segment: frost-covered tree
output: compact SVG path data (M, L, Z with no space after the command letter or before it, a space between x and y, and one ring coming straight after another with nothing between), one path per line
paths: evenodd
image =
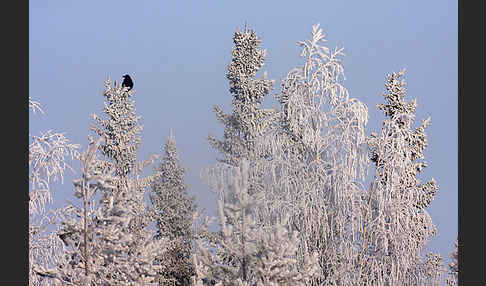
M133 101L129 100L130 92L116 84L112 87L108 78L104 95L109 99L105 105L106 121L94 116L102 127L92 127L99 135L99 139L95 141L90 138L90 149L80 158L82 166L82 178L75 180L75 196L83 201L81 206L71 202L72 216L62 221L58 233L66 247L64 258L56 263L56 268L39 272L64 285L159 285L157 280L161 267L155 261L164 257L167 247L167 239L153 240L154 233L147 228L155 214L145 206L143 198L147 188L153 180L153 176L140 178L141 170L155 161L156 155L145 161L136 162L135 153L140 141L136 135L140 132L141 126L137 125L138 118L134 112Z
M413 125L415 117L416 100L407 103L405 99L406 91L402 71L387 76L384 96L386 103L377 105L379 109L383 111L387 117L384 121L380 134L373 133L370 140L370 145L372 153L372 160L376 166L374 178L367 196L367 205L365 213L362 255L360 259L363 283L374 285L398 284L403 285L431 285L438 284L442 273L442 258L435 254L427 254L426 261L421 257L424 248L430 237L436 234L437 230L425 208L429 206L438 188L436 183L433 179L424 183L419 180L417 176L427 164L424 160L423 152L427 145L427 137L425 131L430 119L424 120L420 126L414 129Z
M208 137L210 145L222 154L220 161L233 166L237 166L240 159L254 157L263 156L263 153L257 151L256 140L265 133L268 129L277 119L278 112L273 109L262 109L260 106L265 96L270 92L273 87L274 81L266 78L266 73L265 71L260 79L255 78L257 73L264 65L266 54L266 50L260 48L261 41L254 31L247 29L246 24L244 32L237 31L234 35L233 39L235 46L232 50L232 59L228 66L226 76L229 81L230 88L229 90L233 98L232 103L232 114L225 114L217 104L214 109L218 120L225 126L223 139L219 140L213 136Z
M233 189L235 196L234 203L224 202L221 198L218 202L218 206L221 235L220 239L213 243L209 243L214 249L213 253L208 250L208 244L204 240L198 240L198 254L195 259L197 276L196 285L246 285L250 286L297 285L304 285L318 271L317 254L312 255L306 259L304 264L297 266L296 251L297 235L295 231L291 236L281 222L266 226L256 223L251 214L251 209L257 207L261 202L260 194L250 195L247 190L249 177L248 162L244 158L234 172L229 184L224 187Z
M257 250L256 243L258 226L248 213L252 205L256 203L256 199L250 196L247 191L248 179L248 173L247 169L243 170L243 175L237 167L237 174L232 176L224 187L231 189L235 196L234 204L227 202L225 204L221 198L218 202L218 209L220 228L220 239L215 246L216 256L210 255L208 251L199 245L202 255L199 256L203 265L211 268L210 272L206 274L210 280L223 283L222 285L239 285L234 283L249 282L251 274L249 270L254 262L255 255ZM247 162L244 158L242 162Z
M91 129L99 136L104 138L103 143L100 147L100 151L104 157L111 161L115 169L115 177L117 188L112 192L103 194L104 203L111 202L115 205L120 204L119 207L128 208L133 213L138 209L142 209L143 196L145 192L144 188L134 189L127 188L131 179L129 175L135 174L135 170L136 152L141 143L140 134L143 128L139 123L140 117L135 114L134 100L131 98L135 91L121 86L115 82L115 86L111 86L111 81L108 76L103 94L106 99L104 106L104 117L93 114L93 117L97 124L92 124ZM126 194L127 190L135 191L135 194ZM135 195L136 199L129 200L127 197ZM148 184L147 180L152 178L147 178L146 180L142 180L144 185Z
M312 252L317 252L321 271L308 285L358 285L359 273L357 263L359 252L360 232L362 216L364 188L364 177L368 162L367 158L366 139L364 128L368 118L366 106L358 100L350 97L347 91L341 83L344 77L344 70L341 60L343 55L342 48L330 49L323 45L325 41L323 32L319 25L314 25L312 29L312 40L297 42L302 48L303 64L291 70L282 82L282 94L277 97L281 105L281 115L279 127L266 138L273 159L266 163L265 181L268 182L265 193L265 206L258 209L260 219L265 223L289 215L286 227L290 230L298 231L298 260L301 264Z
M164 153L161 164L154 171L154 180L151 185L151 192L150 197L155 214L155 219L157 227L156 239L165 238L169 241L167 254L158 262L162 265L161 280L160 285L190 285L192 276L194 275L194 267L192 259L193 219L196 209L194 199L189 197L186 184L184 182L185 169L180 164L175 138L171 132L170 136L164 147Z
M232 168L238 166L240 160L244 158L250 165L248 177L249 181L247 191L251 194L262 192L265 185L262 175L265 171L261 161L269 160L269 151L263 143L264 136L268 133L278 120L278 111L274 109L265 109L261 107L262 102L272 89L274 84L274 80L268 80L265 71L261 78L256 78L256 74L263 67L266 56L266 50L260 48L261 41L254 31L247 29L246 24L243 32L239 30L234 34L233 41L235 45L232 49L232 59L228 66L226 76L229 81L230 91L232 98L232 114L225 114L217 104L214 108L217 118L224 126L224 134L221 140L212 136L208 137L210 145L220 153L219 163L207 169L207 181L219 181L221 176L226 176L225 172L231 172ZM235 194L231 192L218 192L226 202L235 202Z
M289 238L289 233L286 227L288 217L285 217L283 221L258 232L258 250L255 274L256 280L256 285L260 286L285 285L299 285L304 286L309 284L313 276L318 276L320 269L318 259L317 251L304 258L303 262L299 262L297 258L298 246L298 234L295 230Z
M56 224L56 223L69 213L69 209L63 208L47 211L45 206L52 202L51 184L56 181L63 180L66 169L72 169L67 161L68 157L74 158L78 156L79 145L70 143L68 139L63 134L49 130L48 132L43 132L38 136L30 134L29 151L29 285L44 285L48 284L48 280L37 274L37 269L48 269L54 266L56 261L63 251L63 246L62 242L56 234L49 229ZM40 105L40 103L29 98L29 108L34 114L37 112L44 113Z
M57 261L55 269L38 269L38 274L52 279L54 285L157 285L157 274L160 269L158 265L154 264L156 257L162 257L166 250L166 240L152 240L153 233L145 229L149 222L147 215L143 220L137 219L131 214L129 209L116 205L97 203L96 193L117 189L116 167L98 156L97 152L102 136L95 142L91 142L89 149L80 156L82 178L74 180L75 190L75 196L82 201L80 205L71 202L70 209L72 215L63 220L59 228L58 233L65 246L63 257ZM134 181L130 181L129 188L138 188ZM129 190L127 194L135 194ZM141 165L137 164L139 170Z
M53 200L50 188L51 183L59 180L63 181L66 169L72 170L71 166L67 163L67 157L75 158L78 154L79 144L72 144L64 134L50 130L42 133L38 136L30 134L29 155L29 211L32 213L39 214L45 212L45 205ZM45 113L41 107L40 103L29 98L29 107L35 115L36 112Z
M136 151L141 142L140 135L143 126L137 124L141 116L136 116L135 111L134 102L132 98L134 91L116 84L113 88L109 77L105 84L105 90L102 94L107 98L104 107L105 119L95 114L93 116L98 125L92 125L91 127L98 136L104 137L104 143L100 148L102 154L115 161L116 165L116 175L122 177L126 176L133 171L134 164L136 160Z
M451 255L452 260L450 264L449 265L449 269L448 276L446 281L448 286L454 286L458 285L459 281L459 270L458 253L459 249L458 245L458 241L456 238L455 245L455 249L453 253Z

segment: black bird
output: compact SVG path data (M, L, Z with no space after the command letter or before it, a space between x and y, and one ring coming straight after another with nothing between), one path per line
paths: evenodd
M127 74L123 76L124 79L122 83L122 87L127 87L129 91L130 90L132 89L134 84L131 78L128 74Z

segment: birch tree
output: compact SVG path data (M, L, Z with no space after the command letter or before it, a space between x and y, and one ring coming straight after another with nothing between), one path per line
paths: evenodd
M49 280L37 274L39 269L49 269L54 267L56 261L64 250L62 242L56 234L50 229L67 215L69 215L69 209L63 208L48 211L46 208L53 200L51 188L52 183L58 181L64 182L64 175L66 170L74 171L68 162L68 158L75 159L78 155L79 145L71 143L69 139L62 133L49 130L38 135L29 134L29 212L29 285L48 285ZM40 103L29 97L29 108L35 116L37 112L44 113Z
M267 189L265 198L266 206L259 209L261 219L267 223L278 218L290 215L286 227L290 230L298 231L298 260L301 264L311 254L317 251L321 272L307 285L357 285L359 275L358 262L363 203L362 197L365 193L364 180L368 165L366 138L364 129L368 119L367 106L351 96L341 83L344 78L344 70L341 59L344 54L342 48L330 49L325 46L325 36L319 25L313 25L312 30L312 39L298 42L302 49L303 64L291 70L282 82L282 94L277 97L281 105L281 114L279 128L275 129L267 139L272 159L266 166Z

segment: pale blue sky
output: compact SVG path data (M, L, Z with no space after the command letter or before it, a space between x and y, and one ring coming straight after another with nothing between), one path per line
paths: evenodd
M221 137L223 129L212 112L212 105L219 104L229 112L231 101L225 74L231 55L233 33L246 22L262 38L262 47L267 49L266 69L269 77L276 80L275 88L265 101L264 106L276 105L273 95L280 91L279 82L289 70L300 63L297 41L310 38L312 24L321 23L330 48L343 47L347 56L343 59L347 78L344 84L352 96L367 104L369 111L368 133L378 131L384 116L375 106L383 100L385 74L406 68L408 99L418 98L417 123L429 116L433 118L428 129L429 146L425 153L429 166L424 172L424 179L435 178L440 188L429 210L439 234L430 241L429 249L441 253L447 263L457 235L457 61L457 1L177 1L30 1L29 20L29 92L33 99L40 101L46 113L30 119L30 134L49 129L63 132L74 142L86 147L92 113L101 114L104 98L101 94L107 74L120 83L122 74L129 73L134 80L136 110L144 127L138 159L147 158L149 154L159 153L172 127L175 134L182 164L188 169L186 179L190 193L196 195L197 204L213 214L216 207L215 197L200 179L201 169L215 162L216 153L211 150L206 140L208 133ZM56 184L53 189L56 207L73 198L72 176L68 175L64 185Z

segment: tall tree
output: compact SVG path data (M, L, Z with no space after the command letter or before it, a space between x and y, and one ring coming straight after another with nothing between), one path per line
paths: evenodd
M153 163L156 156L144 161L136 162L136 149L140 143L140 139L137 135L142 127L136 124L139 118L135 114L130 92L116 84L112 87L109 79L105 82L106 88L104 94L107 99L105 107L106 120L94 115L100 126L92 126L99 136L96 141L90 138L90 149L80 158L82 165L82 178L75 180L75 196L83 201L80 206L71 202L72 216L63 220L58 231L66 246L64 259L58 261L56 269L43 273L50 276L56 281L64 284L87 285L157 285L157 276L161 267L155 263L155 259L165 256L166 239L152 240L153 234L147 227L154 214L146 208L143 199L146 189L152 180L152 176L141 178L140 174L143 168Z
M159 261L163 268L161 272L161 281L160 285L190 285L191 277L195 274L192 259L193 219L196 209L194 198L190 198L187 191L187 187L184 181L185 169L180 165L175 138L171 131L170 136L164 147L164 153L161 164L154 171L155 175L154 180L151 185L151 190L150 198L154 209L157 228L156 239L166 238L170 241L168 253L164 258Z
M406 91L403 70L387 76L385 85L386 91L383 95L386 102L377 106L387 115L380 134L373 133L370 140L372 159L375 165L375 175L368 195L368 202L365 213L362 256L360 260L363 279L371 285L384 285L400 283L402 285L433 285L438 283L442 272L442 260L440 256L435 254L428 254L426 262L420 257L430 237L436 234L437 230L426 210L435 195L438 188L436 182L432 180L423 183L416 177L428 165L424 160L423 152L427 145L427 137L425 130L431 119L424 120L420 126L413 130L413 126L417 104L415 99L408 103L405 99Z
M269 151L262 142L264 136L278 120L278 111L274 109L264 109L260 106L273 87L274 81L268 79L265 71L261 78L256 78L257 72L263 67L266 56L266 50L260 48L261 41L254 31L248 29L245 24L244 31L237 30L233 38L232 59L228 66L226 76L229 81L229 90L232 97L232 114L225 114L217 104L214 108L217 118L224 126L224 135L221 140L212 136L208 136L209 144L220 153L219 163L207 169L207 180L217 182L228 180L232 167L236 167L243 158L248 161L251 167L249 171L249 182L247 190L250 194L262 192L265 184L262 178L264 171L261 162L269 159ZM228 189L217 187L216 191L225 201L232 202L236 199L235 194Z
M139 183L144 186L148 185L152 177L140 180L136 178L134 182L129 181L141 171L136 168L136 152L141 143L141 139L140 134L143 128L139 123L141 117L136 115L135 110L135 103L132 97L134 92L116 83L112 87L110 78L108 76L103 94L106 99L104 106L104 117L93 114L93 117L97 124L92 124L91 129L99 136L103 138L103 142L100 146L100 151L103 156L108 159L115 169L115 178L117 187L113 191L103 194L104 203L111 202L119 207L127 208L129 213L135 216L141 215L140 211L144 209L143 202L143 197L146 190L142 187L130 188L129 185ZM132 191L134 194L127 194L127 191ZM154 155L149 160L155 160Z
M366 144L365 127L368 119L367 106L351 96L342 84L344 77L344 70L341 58L344 54L342 48L330 49L325 46L325 36L319 25L313 25L312 30L312 39L298 42L302 49L303 64L291 70L282 82L282 94L277 97L281 105L281 115L279 127L265 140L270 146L272 160L266 165L267 189L265 198L266 206L258 211L264 212L259 216L264 222L290 215L286 228L298 231L298 261L303 262L307 256L314 252L319 253L320 275L313 278L309 285L356 285L359 276L356 263L359 252L360 231L363 203L361 198L365 193L363 185L368 164Z
M220 140L210 135L208 139L211 145L223 155L220 161L234 166L238 165L239 159L254 156L261 156L257 151L256 141L258 137L262 136L277 119L278 112L273 109L262 109L260 106L265 96L270 92L275 82L266 78L266 71L260 79L255 78L258 71L263 67L266 56L266 50L259 49L261 41L254 31L247 29L246 24L243 32L237 31L234 35L233 39L235 46L232 50L232 59L228 66L226 76L229 81L230 88L229 90L233 98L232 103L232 114L225 114L218 105L213 106L218 120L224 125L224 138Z

